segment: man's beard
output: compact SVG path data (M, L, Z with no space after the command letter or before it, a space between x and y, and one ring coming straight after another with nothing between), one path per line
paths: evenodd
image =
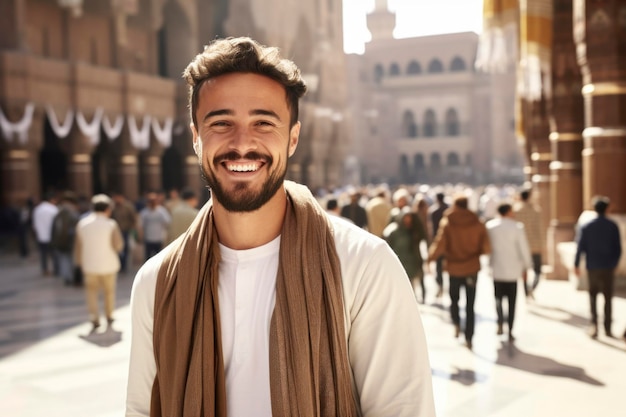
M260 191L251 190L248 182L243 182L236 183L232 191L226 191L211 169L206 170L204 166L201 162L201 173L211 192L212 198L215 198L227 211L234 212L251 212L259 209L273 197L283 184L286 174L287 168L286 163L282 170L278 169L270 174L263 184ZM221 161L238 159L239 155L236 157L231 152L230 157L226 156L216 157L214 161L214 166L218 166ZM273 159L270 157L264 157L265 164L262 168L270 170L273 164ZM241 157L245 159L256 160L260 159L255 152Z

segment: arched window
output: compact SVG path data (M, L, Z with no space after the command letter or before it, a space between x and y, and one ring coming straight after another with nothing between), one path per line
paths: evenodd
M415 155L414 156L414 168L417 172L422 171L425 167L424 155L420 153L419 153Z
M452 108L447 110L445 118L445 127L447 136L458 136L460 132L459 125L458 116L456 110Z
M450 67L450 71L457 72L466 70L466 63L461 57L455 56L451 62Z
M443 66L442 62L438 59L435 58L429 63L428 68L428 72L431 73L439 73L443 72Z
M407 74L414 75L423 73L422 72L422 68L418 61L412 60L409 64L407 68Z
M400 75L400 68L398 64L394 62L390 66L389 72L390 76L396 76Z
M376 83L380 83L384 75L384 68L382 64L377 64L374 69L374 79Z
M454 152L452 152L447 155L447 166L451 167L455 167L459 165L460 163L458 154Z
M417 131L417 125L415 122L415 118L413 112L409 110L405 110L403 117L403 123L402 121L403 131L405 136L411 138L415 138L418 136Z
M441 158L440 154L435 152L436 153L431 154L430 159L430 167L433 169L437 169L441 168Z
M400 156L399 173L401 181L402 182L408 182L410 178L410 171L408 162L408 158L405 154Z
M425 137L432 137L436 136L437 132L436 125L436 119L434 111L431 109L427 109L424 114L423 129L423 133Z

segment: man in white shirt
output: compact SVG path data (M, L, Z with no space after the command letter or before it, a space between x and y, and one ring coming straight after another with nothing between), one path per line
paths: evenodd
M133 328L126 412L126 417L180 417L188 415L244 417L315 416L435 416L431 376L426 343L417 304L401 264L385 242L361 229L324 212L306 187L284 180L289 159L295 152L299 138L298 101L307 89L294 62L281 58L276 48L263 47L247 37L213 41L186 69L184 76L189 85L194 148L212 196L185 234L145 263L136 276L131 299Z
M86 300L93 332L100 326L100 317L98 303L99 293L103 294L105 315L109 328L113 322L113 313L115 305L116 279L121 266L119 255L123 248L124 244L121 231L116 221L110 218L113 205L112 199L104 194L98 194L92 197L93 212L81 219L78 223L76 229L76 239L74 249L74 258L77 266L81 268L84 278Z
M503 334L503 327L504 317L502 303L505 296L508 301L508 318L509 340L513 341L514 337L512 332L515 314L518 280L523 277L525 283L526 271L533 265L529 246L524 229L524 225L520 222L515 221L511 204L503 203L497 207L498 217L487 222L486 226L492 246L492 252L490 256L490 263L493 275L498 325L497 335Z
M37 241L39 250L42 274L46 276L52 275L49 266L49 257L52 262L54 274L58 272L57 262L53 250L50 246L52 234L52 225L55 217L59 210L56 204L56 196L52 193L48 193L43 201L34 208L32 217L33 227Z

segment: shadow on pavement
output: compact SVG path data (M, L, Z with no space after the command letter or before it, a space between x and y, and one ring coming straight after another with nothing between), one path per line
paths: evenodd
M499 350L498 348L496 363L500 365L515 368L524 371L542 375L569 378L592 385L599 386L604 386L604 383L586 374L585 369L577 366L573 366L562 363L547 357L532 354L524 352L511 343L503 344Z
M485 374L476 373L474 370L468 369L464 369L454 368L457 370L453 373L450 373L432 368L431 372L432 376L458 382L465 386L469 386L475 383L481 383L487 380L488 376Z
M115 330L112 328L107 328L106 331L100 333L96 332L92 332L87 335L80 335L79 337L84 340L100 347L109 347L121 341L122 332Z
M578 315L564 309L557 307L545 306L537 304L533 304L528 310L529 313L538 317L559 322L570 325L577 328L584 328L589 325L589 318Z

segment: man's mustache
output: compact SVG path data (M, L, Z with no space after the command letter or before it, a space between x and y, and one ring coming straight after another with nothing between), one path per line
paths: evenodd
M216 165L225 161L232 161L244 159L247 160L259 160L268 163L268 164L272 162L271 156L265 155L259 153L254 151L250 151L243 155L236 151L231 151L224 154L218 155L214 159L214 163Z

